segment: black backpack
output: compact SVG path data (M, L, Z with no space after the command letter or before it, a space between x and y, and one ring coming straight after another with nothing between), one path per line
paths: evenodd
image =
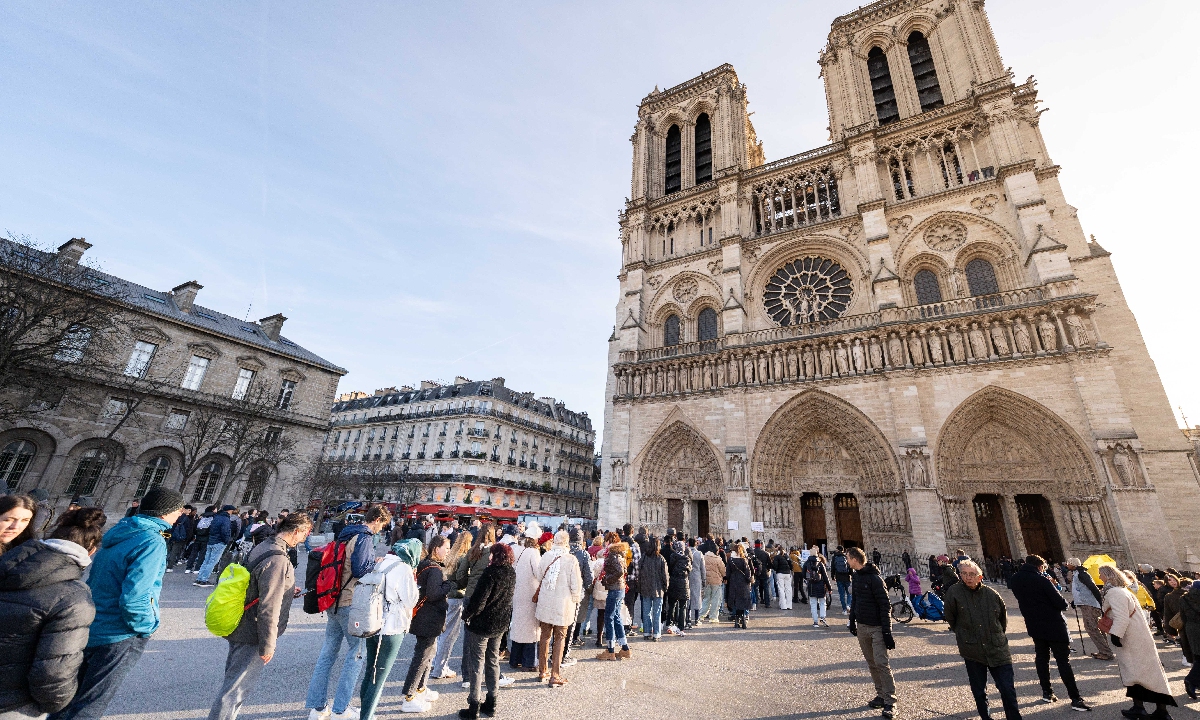
M833 562L833 568L835 573L840 574L849 574L851 571L846 558L844 554L839 554L834 555Z
M316 590L317 584L317 579L321 569L323 549L319 550L313 550L309 552L306 568L303 602L303 611L308 614L319 614L317 603L318 598Z

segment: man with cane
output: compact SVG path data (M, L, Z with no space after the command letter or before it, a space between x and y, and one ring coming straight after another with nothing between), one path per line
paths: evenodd
M1098 626L1098 622L1102 614L1101 605L1101 594L1090 574L1078 558L1069 558L1066 564L1071 573L1072 605L1083 618L1083 625L1097 650L1091 657L1105 661L1111 661L1114 657L1105 633L1101 632Z
M1053 654L1063 684L1071 700L1071 709L1088 712L1092 709L1080 695L1070 663L1069 652L1070 643L1069 632L1063 613L1068 605L1045 573L1046 561L1039 556L1031 554L1009 580L1009 588L1017 600L1029 634L1034 641L1036 670L1040 681L1044 704L1058 701L1052 689L1049 671L1049 656Z

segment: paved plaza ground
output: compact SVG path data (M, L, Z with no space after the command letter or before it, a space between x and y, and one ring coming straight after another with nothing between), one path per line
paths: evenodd
M554 690L537 683L532 673L517 673L518 683L501 691L498 717L519 719L582 718L878 718L878 713L864 707L874 694L863 660L840 612L830 615L830 629L813 629L806 605L789 612L766 610L753 613L749 630L736 630L729 624L703 626L684 638L665 638L658 643L633 640L633 659L620 662L596 662L592 646L577 654L582 660L566 672L570 684ZM202 606L208 591L191 586L194 576L177 571L167 575L162 595L163 624L109 709L108 717L124 720L180 720L205 717L221 681L227 642L210 635L203 625ZM895 629L897 646L892 663L898 687L898 718L976 718L965 671L945 622L916 621ZM290 626L241 716L249 720L306 717L303 702L311 671L323 638L324 616L305 615L296 600ZM1097 705L1096 711L1084 717L1069 710L1052 665L1056 691L1065 700L1051 706L1041 704L1030 641L1011 595L1001 589L1010 608L1010 637L1023 713L1030 717L1119 718L1119 708L1127 706L1116 665L1077 655L1074 665L1084 696ZM413 642L409 637L392 672L378 717L399 717L400 689ZM451 717L464 705L466 692L457 679L431 684L442 695L431 712L411 717ZM1181 653L1161 648L1173 689L1183 704ZM1200 704L1175 709L1174 717L1191 717ZM992 690L993 713L1002 719L998 695ZM457 649L450 666L460 669Z

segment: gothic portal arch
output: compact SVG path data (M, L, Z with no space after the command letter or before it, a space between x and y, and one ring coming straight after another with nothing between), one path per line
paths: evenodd
M813 388L795 396L776 411L758 434L751 465L751 487L755 520L761 520L768 535L787 543L812 542L823 539L829 545L854 544L898 555L912 546L909 517L896 459L885 436L869 418L851 404L831 394ZM823 518L825 534L819 534Z
M716 452L709 442L696 430L680 418L669 422L655 434L642 456L636 489L637 522L660 536L670 527L698 534L724 528L726 516L724 474Z
M1118 543L1092 455L1074 431L1062 419L1040 403L1012 391L990 386L968 397L946 420L934 455L948 543L974 547L983 558L993 560L1003 553L1015 558L1032 552L1059 561L1070 555L1086 556L1095 552L1119 553Z

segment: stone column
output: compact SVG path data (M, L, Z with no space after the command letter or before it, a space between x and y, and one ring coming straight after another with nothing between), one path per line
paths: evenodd
M1004 518L1009 540L1010 549L1012 558L1024 558L1027 554L1019 522L1019 515L1014 496L1004 495L1002 496Z
M836 517L836 511L834 503L834 494L830 493L821 493L825 516L828 551L827 556L832 553L833 548L840 544L840 539L838 536Z

